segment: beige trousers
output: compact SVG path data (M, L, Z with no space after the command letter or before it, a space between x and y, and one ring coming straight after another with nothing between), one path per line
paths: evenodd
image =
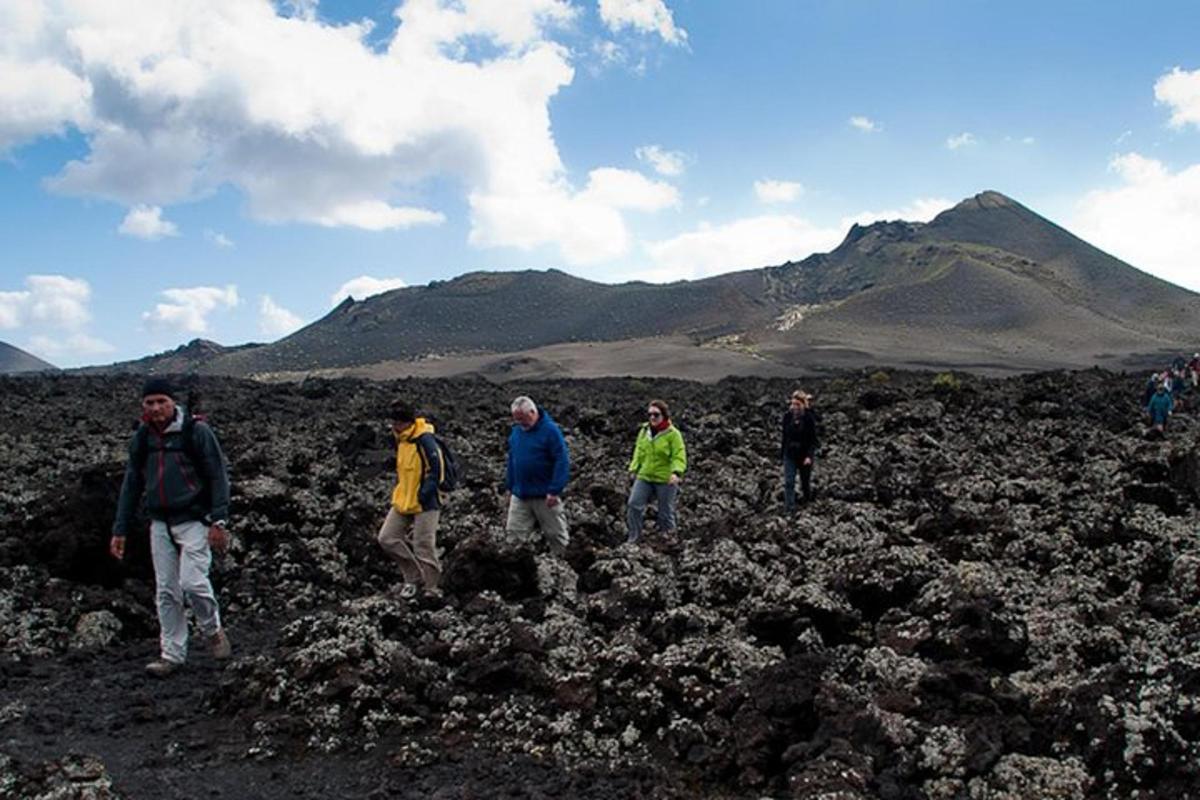
M540 529L548 544L551 551L559 556L565 551L569 541L568 527L564 504L561 500L553 507L548 507L544 498L522 499L511 495L506 524L506 532L523 537L533 533L535 527Z
M414 515L401 514L391 507L378 534L377 539L383 550L396 561L406 582L414 585L421 583L428 589L437 588L440 582L441 568L436 549L436 534L440 510L425 511Z

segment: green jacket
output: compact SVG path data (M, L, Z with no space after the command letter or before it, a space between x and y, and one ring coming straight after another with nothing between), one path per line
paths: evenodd
M682 476L687 467L686 450L682 436L678 429L671 424L663 431L651 437L649 423L642 425L637 436L634 453L628 471L635 473L637 477L651 483L667 483L672 473Z

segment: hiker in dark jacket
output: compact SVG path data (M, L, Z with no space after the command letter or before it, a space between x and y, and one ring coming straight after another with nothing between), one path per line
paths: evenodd
M214 432L205 422L191 417L185 408L174 402L171 384L164 378L152 378L143 385L142 422L129 443L129 454L110 545L110 553L119 560L124 558L126 538L140 500L150 520L150 543L156 583L156 603L160 629L160 657L146 666L148 673L162 678L177 670L187 660L188 630L185 601L190 605L216 659L227 659L231 654L230 642L221 624L218 604L208 577L213 549L221 553L229 543L226 530L230 491L224 456Z
M811 395L797 389L791 396L788 410L783 414L781 453L784 469L785 512L794 513L796 506L795 485L796 475L800 475L803 501L808 502L813 499L811 480L813 465L818 443L815 415L811 407Z
M424 418L416 415L411 406L401 401L396 401L390 406L391 426L397 445L396 461L397 481L392 493L392 504L376 538L384 551L397 562L405 581L400 594L411 597L420 583L428 594L440 594L441 567L436 548L436 533L440 515L439 478L442 474L442 461L432 425Z
M1167 390L1165 383L1160 382L1148 405L1147 410L1150 420L1151 430L1160 433L1165 432L1166 425L1174 406L1174 401L1171 395Z
M505 531L524 536L539 527L552 552L562 555L569 541L567 521L561 496L569 477L569 456L565 440L558 426L544 409L539 409L529 397L519 396L511 404L513 424L510 434L505 483L505 490L511 493Z

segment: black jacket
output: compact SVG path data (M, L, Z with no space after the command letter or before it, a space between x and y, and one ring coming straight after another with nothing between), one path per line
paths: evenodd
M147 431L146 449L139 453L139 435L136 431L129 443L129 455L114 525L114 536L124 536L129 532L139 500L150 518L174 524L194 520L210 523L227 520L230 490L224 456L214 433L206 423L197 420L192 428L193 442L191 449L201 463L194 463L182 439L185 409L177 407L176 417L163 432Z
M798 420L790 410L785 411L781 423L782 431L781 456L789 458L798 464L806 458L814 457L819 444L816 423L815 413L810 409L805 410Z

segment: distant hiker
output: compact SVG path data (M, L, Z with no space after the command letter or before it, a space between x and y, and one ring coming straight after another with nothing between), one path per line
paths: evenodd
M441 506L438 488L444 466L432 425L423 417L417 415L411 406L402 401L394 401L389 408L391 427L396 443L396 464L397 482L391 495L391 506L377 536L380 546L397 563L405 581L400 593L406 597L414 596L420 584L428 594L440 594L441 567L436 548L436 535Z
M627 502L627 542L636 542L640 539L646 507L650 499L654 497L657 507L657 527L660 534L672 534L676 528L675 504L678 494L680 480L687 468L686 450L682 434L671 422L667 404L661 400L651 400L647 411L648 421L641 426L637 435L633 456L628 469L635 478Z
M1195 390L1200 384L1200 353L1195 353L1188 364L1187 370L1191 387Z
M148 673L163 678L180 668L187 658L188 626L184 602L190 605L215 659L228 659L232 650L220 619L218 604L208 576L213 549L221 553L229 543L226 528L230 491L225 461L219 442L208 424L190 415L186 408L175 403L171 383L162 377L146 380L142 392L142 421L129 444L129 453L109 550L116 559L124 559L126 538L135 516L135 505L141 500L151 521L149 534L156 585L156 602L160 631L160 657L146 666Z
M1160 374L1156 372L1152 372L1144 385L1141 401L1141 407L1148 410L1149 404L1161 380Z
M808 502L813 499L811 480L814 460L818 444L815 415L811 407L811 395L797 389L791 396L788 410L783 414L781 452L784 469L785 512L794 513L796 506L795 485L796 475L800 475L803 501Z
M1147 410L1152 431L1161 434L1165 432L1166 425L1174 404L1171 395L1167 390L1165 382L1159 382L1155 392L1148 405Z
M533 400L526 396L519 396L511 404L513 424L510 434L505 483L506 491L511 493L505 530L510 534L526 535L539 527L553 553L560 555L565 551L569 539L566 515L561 496L569 477L569 454L561 430L545 410L539 410Z

